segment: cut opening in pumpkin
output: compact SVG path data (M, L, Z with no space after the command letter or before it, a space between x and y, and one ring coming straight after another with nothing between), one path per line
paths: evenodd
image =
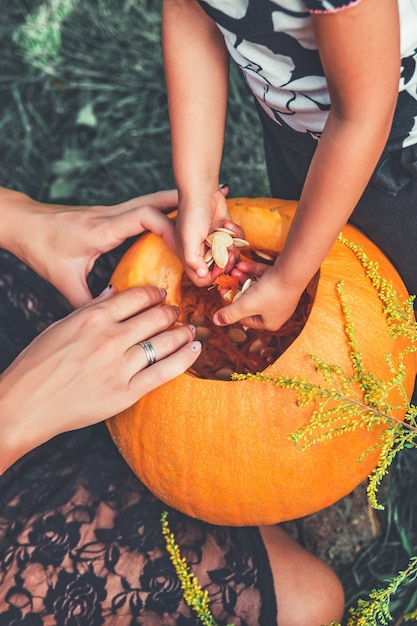
M181 299L181 322L192 324L196 327L196 338L203 342L204 348L200 356L188 372L198 378L231 381L232 373L254 373L263 371L275 362L290 346L301 333L308 319L315 297L319 274L314 277L303 294L293 315L278 331L261 331L236 324L223 327L215 325L212 321L214 313L225 304L218 290L213 288L206 289L198 288L183 274L180 287Z
M222 305L218 289L194 288L191 294L180 292L187 289L180 260L156 234L145 234L127 251L110 280L118 291L136 285L151 284L167 290L167 302L179 307L185 319L199 327L206 360L212 351L212 361L198 363L198 376L182 374L144 395L133 405L108 421L108 428L120 452L145 485L167 505L208 523L235 526L273 524L311 514L328 506L354 489L379 465L383 432L390 434L384 423L374 422L375 407L392 410L395 421L404 419L417 372L408 332L414 325L400 304L409 296L398 274L377 247L351 225L346 226L321 266L320 279L316 275L292 320L278 332L282 352L269 367L259 362L249 365L252 370L267 371L266 376L245 376L233 382L210 378L226 367L235 372L246 365L230 358L230 345L225 338L231 330L225 327L219 340L209 339L212 331L210 301L215 310ZM236 198L228 201L231 217L242 229L252 250L282 251L297 203L275 199ZM248 330L245 342L235 341L240 356L258 340L264 341L267 334ZM304 445L295 445L294 434L305 432ZM404 322L404 331L396 334Z

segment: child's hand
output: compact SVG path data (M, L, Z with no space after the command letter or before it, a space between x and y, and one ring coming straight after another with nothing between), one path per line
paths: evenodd
M218 310L213 317L214 323L218 325L229 325L238 322L245 326L262 330L276 331L290 318L296 308L303 291L285 284L280 280L279 273L276 268L257 263L247 262L239 262L232 274L240 278L246 274L256 275L260 277L245 293L234 302Z
M204 258L208 249L205 242L207 235L220 227L225 227L235 232L237 237L243 237L243 231L235 224L231 220L225 199L226 188L222 189L218 188L210 197L204 196L189 198L185 201L180 199L179 210L176 225L176 231L177 253L184 266L184 270L195 285L200 286L210 285L217 276L223 271L230 271L234 266L239 255L238 251L232 246L229 250L229 259L225 268L221 269L215 268L210 271Z

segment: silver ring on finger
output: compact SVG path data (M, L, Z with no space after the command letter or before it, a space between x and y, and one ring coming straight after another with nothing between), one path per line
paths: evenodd
M154 349L152 345L149 341L145 341L138 344L143 348L143 349L147 358L148 364L147 366L153 365L156 361L156 355Z

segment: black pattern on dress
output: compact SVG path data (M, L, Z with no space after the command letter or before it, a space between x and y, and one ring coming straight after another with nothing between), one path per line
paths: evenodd
M312 17L313 13L324 14L346 9L350 10L361 0L295 0L291 2L279 0L237 0L227 3L217 0L198 0L203 10L220 28L231 56L242 71L252 93L269 116L278 126L300 135L300 139L319 141L330 110L330 96L317 45ZM387 146L390 151L417 144L417 42L416 29L409 28L409 24L415 24L417 15L417 5L415 0L401 0L399 13L401 25L401 78L399 84L399 96Z
M179 582L166 549L160 523L161 513L168 508L153 496L131 471L116 449L103 423L59 436L23 457L0 478L0 626L199 626L199 620L184 602ZM196 521L170 509L169 523L184 556L201 586L209 592L211 610L219 625L252 626L274 626L276 622L276 607L271 573L266 553L258 529L219 527ZM46 326L69 311L67 303L56 291L11 255L0 250L0 307L1 365L3 370L24 347ZM102 259L96 268L94 291L99 291L108 280L114 260Z

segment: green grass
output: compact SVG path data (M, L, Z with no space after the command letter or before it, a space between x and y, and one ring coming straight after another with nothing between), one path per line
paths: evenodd
M395 461L383 488L380 500L386 507L384 512L379 517L381 524L381 535L377 540L366 547L352 562L349 566L341 568L339 572L343 581L349 606L354 606L359 598L365 598L372 588L385 588L388 580L400 570L405 568L412 557L417 555L417 493L415 487L415 479L417 471L417 456L415 450L408 449L400 453ZM417 608L417 582L412 580L409 585L399 589L390 606L393 617L392 625L399 626L402 615Z
M79 203L115 203L139 194L173 186L171 166L169 128L160 44L160 1L142 0L21 0L4 4L0 25L0 184L23 191L40 200ZM406 565L410 556L417 554L417 498L414 482L417 471L417 455L410 450L399 456L390 477L389 488L383 498L387 508L381 516L383 530L380 538L357 555L350 565L338 568L344 581L349 605L366 596L372 588L384 586L384 581ZM222 179L230 184L231 195L269 195L258 121L247 88L234 69L231 75L230 101ZM417 604L417 584L413 583L399 593L392 606L396 618Z
M0 147L3 155L0 174L3 184L23 190L45 200L102 203L111 203L154 190L173 186L171 167L169 127L160 43L160 2L95 0L87 3L72 0L73 9L60 24L60 44L54 28L53 46L47 45L49 40L33 17L14 37L20 48L13 41L11 29L3 22L3 47L6 51L0 85L2 108ZM268 191L258 123L247 89L234 71L231 82L231 111L229 119L222 179L229 183L235 195L261 195ZM20 9L10 8L5 13L10 26L17 26L25 16L23 2ZM35 7L46 7L48 2L27 2L36 17Z

